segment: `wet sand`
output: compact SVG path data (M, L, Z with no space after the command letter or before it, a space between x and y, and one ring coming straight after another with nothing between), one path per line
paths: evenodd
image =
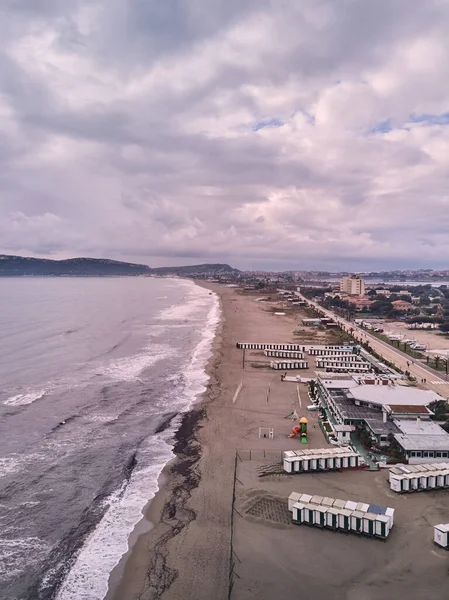
M293 409L309 418L309 447L323 447L327 444L317 422L317 415L307 411L308 398L305 384L281 382L279 372L267 368L269 361L261 352L242 352L235 347L236 341L305 342L315 339L319 343L331 342L334 334L299 326L301 311L287 311L286 316L274 316L275 308L224 286L206 284L221 296L223 320L214 344L214 355L209 364L210 383L201 403L185 416L176 438L176 459L167 468L168 481L157 494L146 515L156 525L152 530L141 535L131 551L118 584L112 586L107 600L220 600L228 598L230 583L234 600L254 598L265 600L285 598L324 600L371 600L399 598L436 600L447 596L449 554L432 545L432 524L449 521L449 494L445 491L399 496L389 490L385 472L348 472L331 474L290 476L279 474L279 461L282 450L298 448L299 441L287 437L294 423L286 417ZM286 507L288 495L293 491L305 491L329 496L389 505L397 508L395 528L386 542L291 525ZM259 427L274 429L274 438L259 437ZM235 511L231 512L235 485Z

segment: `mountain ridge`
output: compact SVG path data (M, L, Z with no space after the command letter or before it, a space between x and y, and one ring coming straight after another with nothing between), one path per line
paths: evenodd
M0 277L11 276L90 276L94 277L107 276L167 275L172 274L182 275L193 274L212 274L239 273L237 269L224 264L203 264L199 265L152 268L146 265L108 259L99 258L81 257L59 260L12 255L0 254Z

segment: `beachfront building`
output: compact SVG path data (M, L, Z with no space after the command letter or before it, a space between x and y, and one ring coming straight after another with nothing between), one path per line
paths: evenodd
M394 439L404 459L411 463L448 460L449 454L449 435L436 422L429 420L433 413L427 407L435 400L444 400L440 395L428 390L421 390L404 386L394 385L386 378L378 377L363 381L363 376L356 376L345 379L328 379L324 376L318 376L316 390L321 406L333 428L337 432L336 426L342 425L351 426L353 432L363 430L373 446L382 447L390 447Z
M345 276L340 279L340 292L350 295L363 296L365 293L365 284L364 279L356 275L350 276Z

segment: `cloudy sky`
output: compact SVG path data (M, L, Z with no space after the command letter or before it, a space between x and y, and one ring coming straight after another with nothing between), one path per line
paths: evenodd
M58 258L85 255L139 261L153 266L202 262L228 262L240 268L285 268L367 269L449 267L449 2L445 0L77 0L2 0L0 10L0 252Z

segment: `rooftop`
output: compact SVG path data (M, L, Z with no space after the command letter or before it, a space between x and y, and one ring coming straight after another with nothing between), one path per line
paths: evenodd
M347 378L342 378L338 379L336 378L328 379L324 379L320 377L320 381L322 385L326 388L330 390L335 389L347 389L352 388L357 386L359 384L352 378L345 374Z
M395 434L396 433L401 433L395 422L389 421L384 422L381 418L366 418L365 421L371 430L375 435L385 435L391 433Z
M426 406L422 405L403 405L392 404L384 406L389 411L396 414L410 414L425 415L429 415L433 414Z
M411 435L395 434L394 437L403 448L407 451L415 450L418 451L449 451L449 435L437 435L423 436L422 434L418 435Z
M399 419L394 421L402 434L426 436L441 436L446 437L449 441L449 436L435 421L415 419Z
M340 414L343 419L358 420L365 420L370 419L382 422L382 417L380 411L375 408L370 408L366 406L359 406L354 404L354 400L349 396L350 392L349 390L341 389L330 389L329 392L334 402L338 407Z
M350 432L354 430L354 426L350 425L346 425L336 424L334 427L335 431L340 432Z
M351 389L349 393L353 399L379 405L388 405L421 406L426 406L436 400L443 400L443 398L433 391L400 386L374 385L361 385Z

